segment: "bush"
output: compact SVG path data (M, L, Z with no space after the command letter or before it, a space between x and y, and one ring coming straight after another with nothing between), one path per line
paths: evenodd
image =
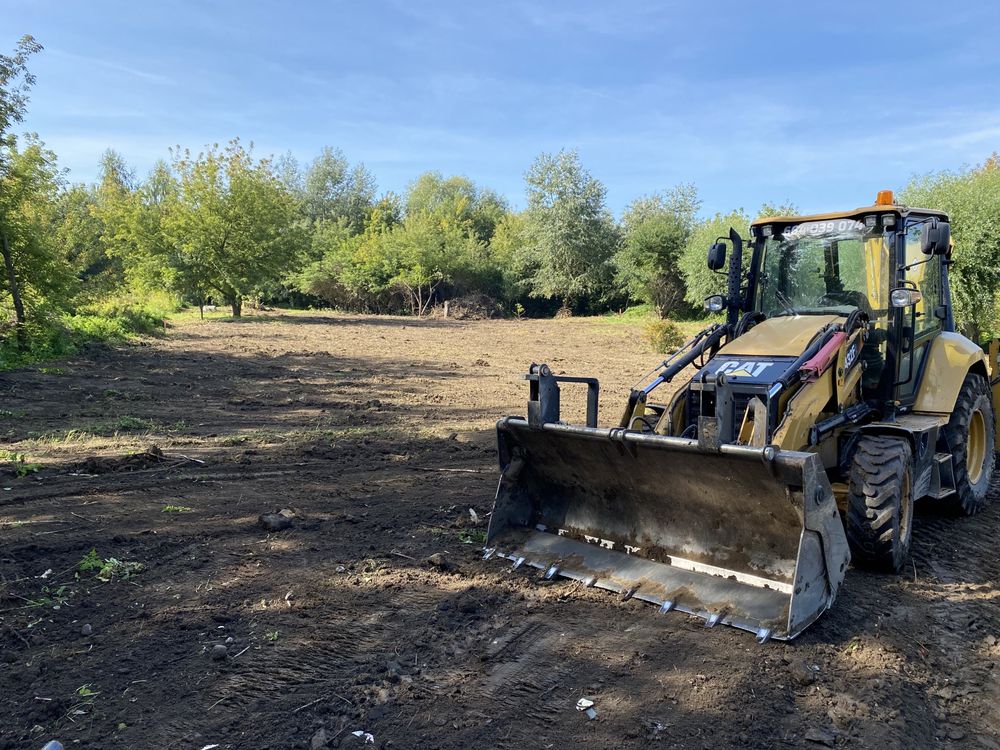
M647 341L651 344L655 351L662 354L668 354L680 347L684 342L684 335L676 324L668 320L656 320L647 325L645 331Z
M100 302L79 308L75 314L66 318L66 326L77 332L87 340L98 340L121 339L133 334L152 334L163 329L163 318L179 309L178 301L165 295L157 295L149 297L137 297L129 295L123 295L106 299Z
M25 366L32 363L75 353L82 344L101 341L123 341L137 334L154 334L163 330L163 318L178 307L172 299L166 297L138 298L123 296L84 306L69 314L43 306L35 307L27 325L28 348L22 351L17 349L12 332L12 324L0 320L0 371Z

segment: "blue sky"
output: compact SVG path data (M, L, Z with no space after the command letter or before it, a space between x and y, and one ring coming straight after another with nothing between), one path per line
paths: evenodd
M608 206L617 213L636 196L694 181L708 213L743 206L752 211L763 202L791 201L804 211L833 210L868 203L879 188L902 186L912 174L980 162L1000 145L1000 3L880 2L544 2L271 2L68 2L53 0L0 0L0 49L10 51L20 34L31 33L47 48L31 64L38 77L25 127L38 132L78 181L94 180L101 151L114 146L143 174L175 144L196 149L237 136L255 143L258 154L290 152L305 162L326 145L341 148L351 161L363 161L377 176L380 189L402 191L413 176L430 169L467 176L523 205L523 174L538 152L576 147L585 166L608 187Z

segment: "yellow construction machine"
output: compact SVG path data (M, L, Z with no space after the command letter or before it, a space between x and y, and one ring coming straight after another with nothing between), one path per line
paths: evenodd
M914 502L923 499L971 515L987 502L997 438L995 410L1000 393L996 342L984 349L956 331L949 290L950 224L944 212L901 206L884 190L874 205L840 213L762 218L753 223L746 241L733 229L708 250L708 268L726 276L726 294L709 297L705 306L726 319L699 332L633 389L618 425L598 428L598 383L595 379L554 375L545 364L530 366L527 418L506 417L498 422L498 447L502 472L484 554L539 568L547 579L559 575L705 619L705 625L727 624L756 633L758 641L794 638L831 606L849 563L890 571L901 571L911 542ZM560 420L560 383L587 386L587 424L568 424ZM654 400L655 390L684 373L688 381L663 402Z

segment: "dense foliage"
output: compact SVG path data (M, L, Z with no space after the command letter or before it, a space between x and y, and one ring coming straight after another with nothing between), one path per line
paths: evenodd
M24 119L33 80L27 63L42 47L25 36L11 54L0 57L0 366L27 356L67 351L82 340L116 338L159 327L164 315L181 305L226 305L235 317L250 305L330 306L360 312L425 314L443 300L472 295L491 300L490 307L512 315L605 311L642 303L668 318L699 314L704 296L720 291L725 280L705 267L706 247L733 227L744 234L752 216L740 209L703 218L696 186L685 184L633 200L617 221L607 208L605 186L584 168L575 150L540 154L525 174L526 208L515 211L503 197L465 177L430 172L417 176L402 195L379 193L374 174L330 147L304 166L291 157L260 157L238 140L195 153L177 147L141 179L116 151L105 152L97 184L69 184L52 151L34 134L16 135L12 130ZM956 246L953 285L957 316L973 334L998 329L997 300L1000 285L1000 167L995 156L976 168L917 177L901 193L905 202L943 209L951 213ZM794 212L794 207L763 205L758 215Z

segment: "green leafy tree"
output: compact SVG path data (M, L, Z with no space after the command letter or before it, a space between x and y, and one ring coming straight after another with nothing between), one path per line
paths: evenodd
M400 224L402 217L402 205L399 197L389 192L379 200L370 211L364 230L361 234L352 234L349 228L341 222L320 222L313 228L311 253L316 259L308 263L294 276L294 284L304 292L320 297L336 307L352 310L381 313L399 311L393 304L397 294L392 281L398 272L397 258L390 252L387 238L392 229Z
M687 291L685 296L691 305L700 309L706 296L725 293L726 289L726 277L724 273L715 273L707 268L707 253L710 246L720 237L728 238L730 228L735 228L747 241L749 237L749 225L753 219L741 208L725 214L718 213L697 223L692 230L678 263ZM782 215L795 215L797 211L795 206L788 204L773 205L764 203L757 214L758 218ZM748 266L751 253L744 251L744 268Z
M77 278L84 282L82 288L85 294L92 297L110 294L123 281L121 265L108 252L105 224L100 215L98 194L94 185L74 184L60 192L56 204L53 228L55 240L61 251Z
M496 269L500 279L501 295L505 302L512 303L528 294L529 290L524 280L529 274L531 263L530 255L524 251L528 244L527 221L524 213L518 212L506 213L497 223L488 248L492 264Z
M29 92L35 82L35 78L28 68L28 62L31 56L41 51L43 47L29 35L24 35L18 42L13 53L9 55L0 54L0 175L5 169L10 155L6 152L14 146L13 137L10 131L14 125L22 122L26 113Z
M155 163L146 179L133 191L121 194L118 200L105 201L103 215L111 240L110 253L123 261L128 287L144 295L164 290L174 297L198 304L201 311L212 290L212 269L206 264L209 256L198 243L181 242L171 233L172 221L180 221L186 209L182 201L180 183L165 161Z
M352 167L341 150L325 147L317 158L311 163L304 176L303 185L303 210L310 223L325 221L340 221L354 234L363 231L366 219L375 201L377 186L373 175L361 163Z
M386 246L398 270L392 281L404 290L412 314L420 316L425 313L435 298L435 293L443 283L456 284L464 291L483 286L484 277L489 273L488 258L485 243L478 239L467 223L452 217L441 217L427 211L408 216L404 223L395 227L385 238Z
M57 308L64 305L72 284L72 272L58 248L51 230L56 216L55 207L60 178L55 155L33 136L28 136L22 148L11 138L6 148L4 173L0 177L0 251L3 257L5 275L3 288L14 312L15 338L19 349L27 349L30 313L47 305Z
M100 272L99 283L87 283L86 288L90 298L108 294L126 282L126 267L135 267L138 250L132 236L124 229L134 210L140 187L134 170L118 152L108 149L101 156L98 184L91 190L87 207L91 215L90 222L80 222L80 229L90 232L90 238L80 237L75 238L92 244L86 248L80 248L92 265L82 273Z
M442 177L441 173L432 171L420 175L409 185L406 196L406 217L429 214L448 224L461 225L483 242L489 242L497 224L509 210L506 201L492 190L478 188L473 181L463 176Z
M617 234L612 218L605 206L606 191L603 185L583 168L575 151L561 151L554 155L544 153L537 158L526 174L528 206L526 213L526 244L522 251L528 255L518 264L527 274L525 281L532 296L561 299L565 308L573 308L578 301L601 296L608 289L611 272L610 260L616 248Z
M951 220L955 263L949 270L955 314L965 333L977 341L982 331L993 332L1000 330L1000 317L998 313L998 294L1000 290L1000 162L995 154L980 166L956 172L943 172L914 178L901 193L900 199L907 204L947 211Z
M266 284L282 278L292 267L304 237L296 222L297 208L295 198L278 176L270 159L257 160L235 139L222 150L214 146L194 158L189 152L176 153L173 168L178 180L177 198L161 218L166 241L180 253L203 280L205 287L217 290L231 308L234 318L241 315L244 300Z
M15 124L22 122L26 113L29 92L36 79L27 66L29 58L43 49L31 36L25 35L19 40L12 55L0 55L0 176L5 192L12 191L0 198L0 251L3 259L7 291L10 295L15 317L16 337L19 348L24 348L27 344L25 327L27 320L18 268L14 256L17 251L16 244L19 240L28 241L24 236L17 236L18 230L25 231L25 216L15 213L25 208L24 201L34 183L35 171L30 164L23 161L19 164L16 139L10 131Z
M691 232L678 263L686 288L686 299L693 306L701 308L705 297L715 294L725 293L726 279L723 274L713 272L706 267L707 253L710 246L717 238L727 236L731 227L745 236L751 220L748 214L741 208L726 214L718 213L697 223Z
M695 217L700 204L694 185L681 185L663 194L657 194L637 199L626 208L622 221L623 237L621 246L614 257L616 281L632 298L653 304L661 316L681 311L685 306L685 286L678 262L696 222Z
M438 172L427 172L417 178L407 190L405 227L396 231L407 249L400 266L408 271L400 277L412 303L411 307L421 314L433 299L435 291L444 284L447 293L460 295L472 292L483 292L493 296L500 294L500 272L492 261L488 246L497 224L507 212L507 203L493 191L480 189L465 176L444 177ZM417 286L409 282L411 278L421 279ZM418 246L421 241L427 244L423 249Z

